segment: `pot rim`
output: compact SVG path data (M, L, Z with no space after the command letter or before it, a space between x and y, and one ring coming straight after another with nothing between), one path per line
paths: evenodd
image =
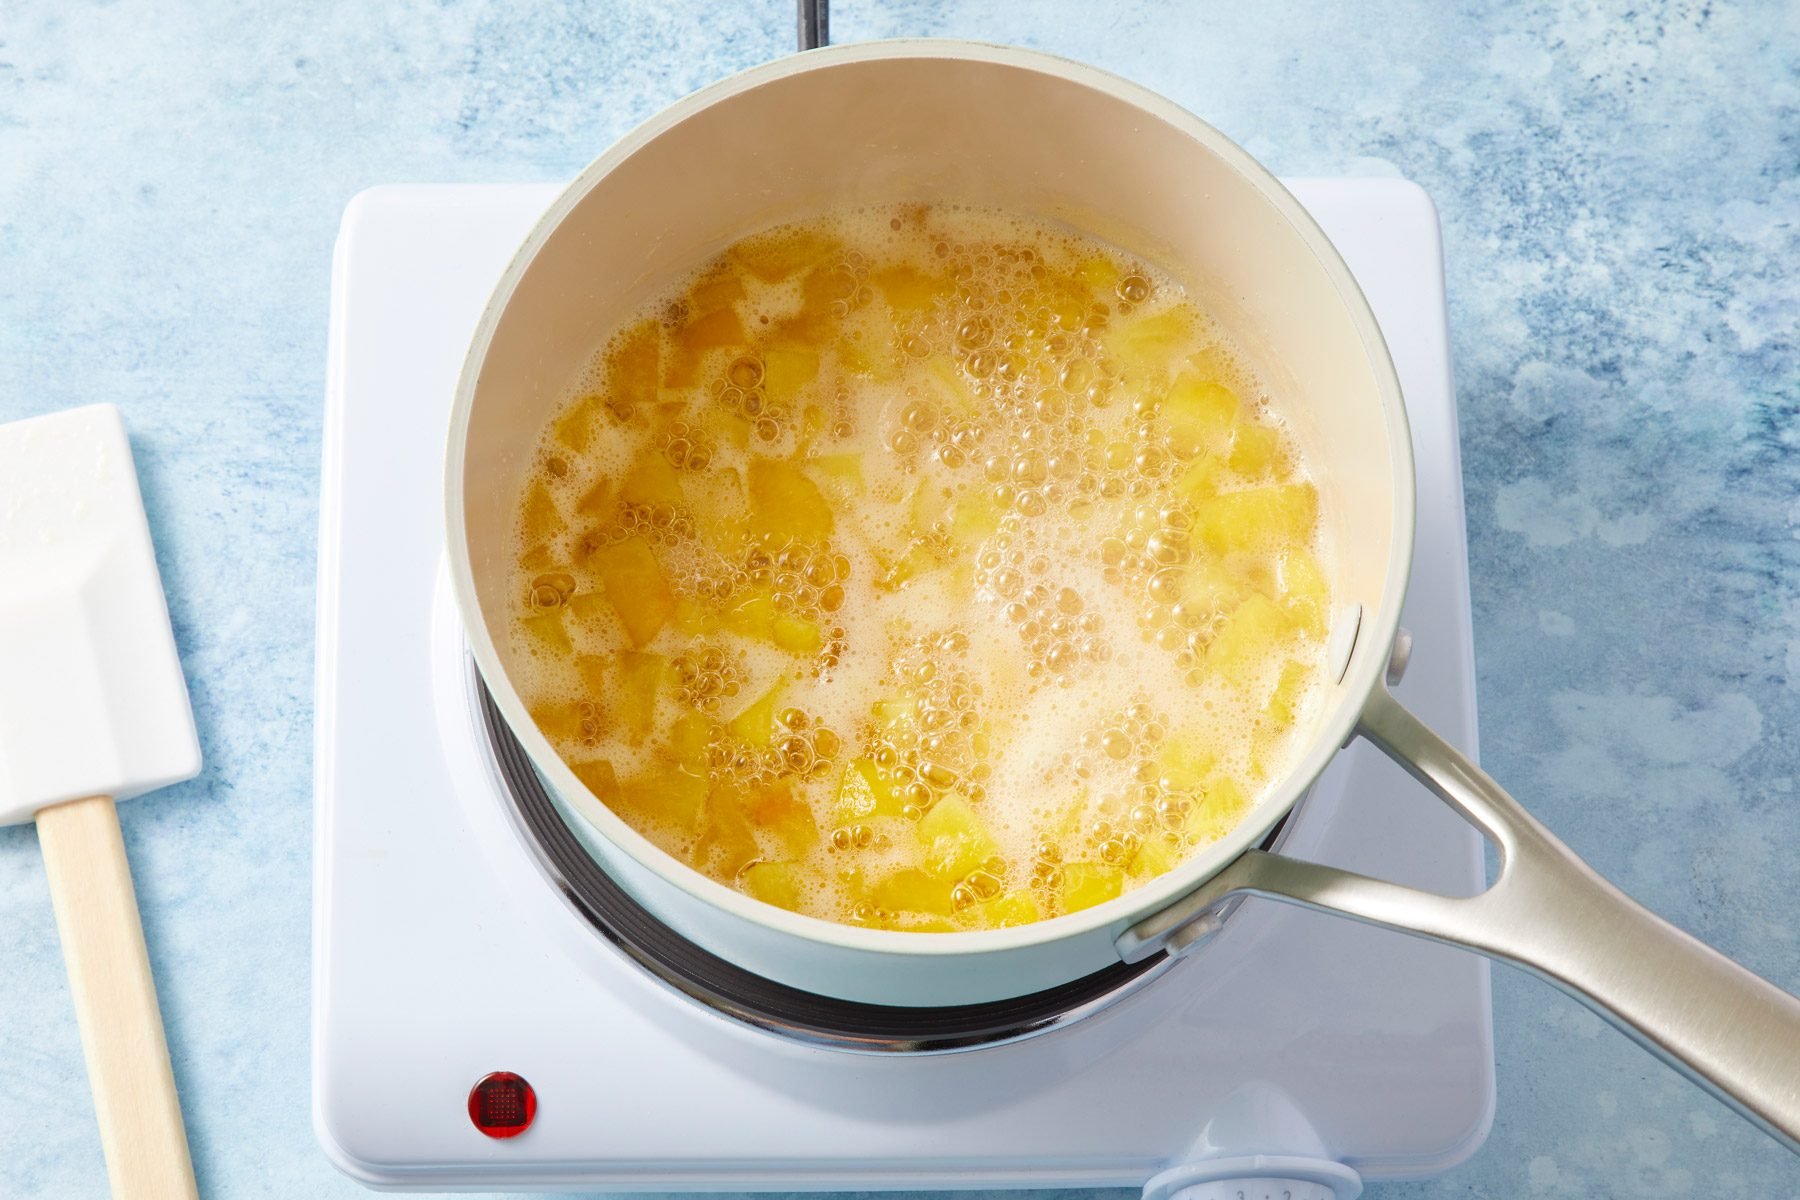
M905 956L984 955L1064 940L1110 925L1122 929L1177 901L1258 842L1287 814L1353 733L1366 698L1380 682L1398 626L1410 572L1415 518L1413 445L1401 390L1387 347L1366 299L1344 261L1311 216L1268 170L1217 129L1158 93L1098 68L1050 54L989 43L949 39L897 39L814 49L744 70L689 94L640 123L589 164L544 211L498 281L474 332L459 376L446 446L445 485L447 547L453 594L476 665L506 720L557 799L575 809L605 839L655 875L709 906L775 932L852 951ZM1198 141L1235 171L1281 215L1314 256L1343 303L1368 357L1385 418L1395 486L1389 558L1379 610L1363 609L1355 643L1378 651L1351 655L1341 703L1322 720L1305 752L1227 835L1153 881L1080 912L1004 929L929 934L869 929L791 912L756 900L701 873L657 846L606 807L581 783L528 714L490 636L475 589L464 516L462 467L476 387L493 334L524 274L560 223L604 177L655 138L704 109L766 84L808 72L902 59L959 60L1050 75L1137 108Z

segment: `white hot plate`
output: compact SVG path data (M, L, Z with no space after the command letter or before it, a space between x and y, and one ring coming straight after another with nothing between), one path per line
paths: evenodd
M357 1179L383 1188L703 1190L1134 1186L1193 1161L1227 1164L1240 1180L1260 1156L1305 1156L1326 1166L1315 1196L1350 1195L1348 1180L1417 1177L1447 1170L1481 1145L1493 1116L1494 1074L1487 963L1469 954L1273 903L1250 900L1212 942L1118 1004L1029 1040L954 1054L872 1056L794 1043L733 1021L674 992L607 941L557 882L496 770L442 569L442 439L469 335L501 270L558 187L552 185L383 186L358 195L346 211L334 261L318 592L313 1098L316 1131L330 1159ZM1406 623L1416 642L1402 700L1453 741L1475 747L1475 696L1459 453L1437 216L1423 192L1400 180L1321 180L1290 184L1343 252L1383 326L1406 393L1418 460L1419 526ZM1378 754L1359 743L1336 760L1295 819L1283 851L1446 893L1471 894L1485 882L1479 836ZM492 1139L471 1121L471 1087L496 1070L528 1080L537 1109L520 1136Z

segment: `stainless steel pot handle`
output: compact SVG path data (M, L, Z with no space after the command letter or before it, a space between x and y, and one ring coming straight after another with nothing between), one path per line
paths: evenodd
M828 0L797 0L797 38L798 50L803 51L829 45L828 10Z
M1473 898L1448 897L1262 851L1247 852L1187 897L1127 930L1118 941L1121 956L1132 962L1159 949L1179 950L1208 936L1236 895L1258 894L1478 951L1530 971L1569 992L1660 1057L1796 1151L1800 1151L1800 1001L1653 914L1601 877L1550 833L1482 770L1378 686L1366 704L1356 730L1482 831L1498 848L1501 867L1491 887Z

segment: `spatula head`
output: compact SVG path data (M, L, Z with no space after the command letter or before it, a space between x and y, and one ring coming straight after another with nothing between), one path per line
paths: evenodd
M0 825L28 821L39 809L63 801L102 794L124 799L198 774L200 752L128 441L116 406L97 405L0 426Z

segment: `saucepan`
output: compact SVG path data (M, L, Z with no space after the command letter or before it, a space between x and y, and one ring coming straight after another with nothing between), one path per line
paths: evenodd
M1469 948L1529 969L1572 992L1791 1145L1800 1137L1800 1002L1642 909L1580 861L1479 768L1398 704L1383 681L1394 655L1414 532L1414 472L1405 404L1381 334L1358 287L1324 234L1270 173L1216 130L1159 96L1086 66L1016 49L939 40L815 49L707 87L645 123L595 161L550 207L502 278L477 328L455 398L447 462L447 544L453 586L476 664L496 703L590 854L637 903L684 938L767 979L827 997L888 1005L945 1007L1028 995L1125 961L1183 952L1206 939L1238 896L1260 894ZM835 924L766 906L707 878L645 840L590 794L535 726L515 685L506 626L517 603L509 576L516 498L551 409L596 347L661 285L752 230L843 206L911 200L957 202L1010 210L1079 228L1165 269L1222 318L1267 379L1318 483L1334 593L1329 691L1300 737L1290 770L1226 837L1153 882L1087 910L1019 928L917 935ZM1501 864L1491 888L1476 897L1442 897L1254 848L1353 737L1371 740L1495 842Z

